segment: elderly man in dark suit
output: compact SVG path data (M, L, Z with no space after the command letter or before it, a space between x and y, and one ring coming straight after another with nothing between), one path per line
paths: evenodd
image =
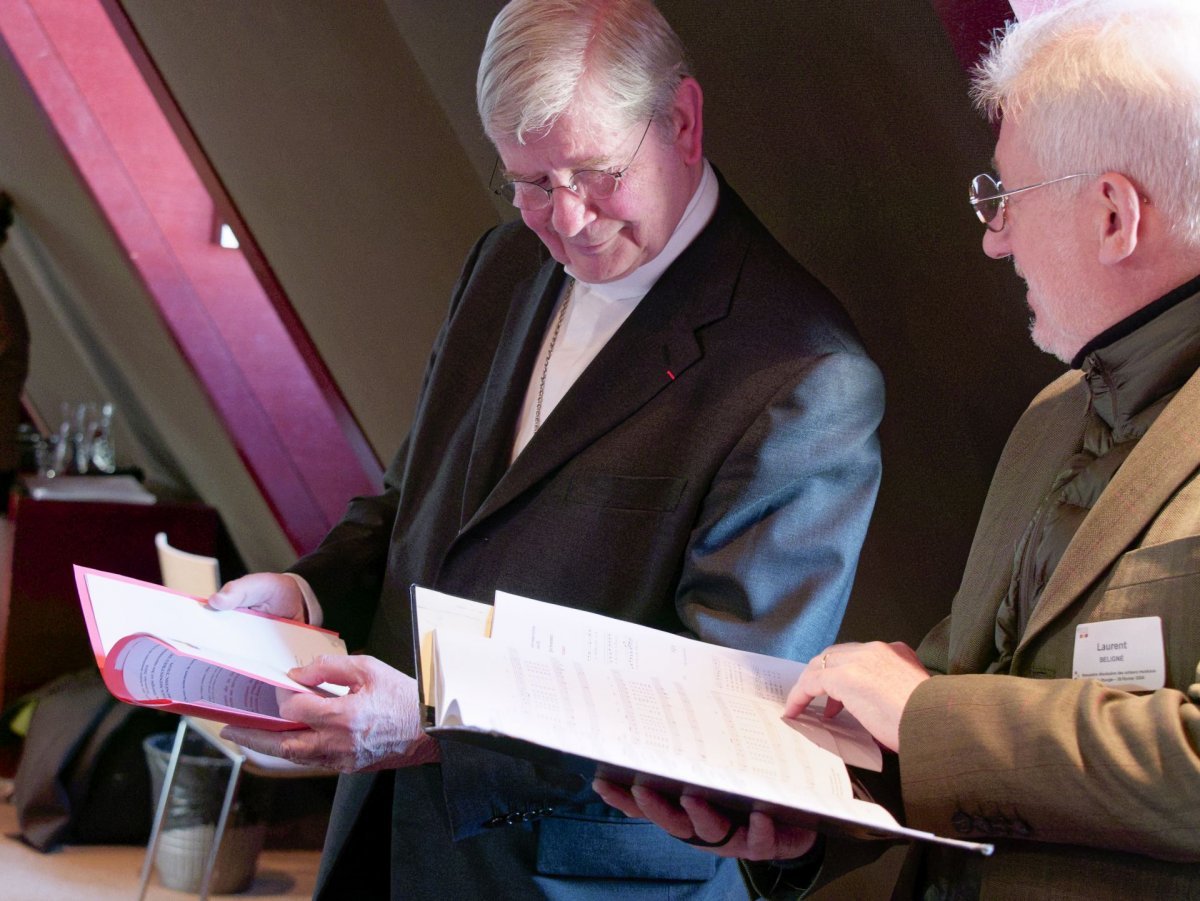
M746 897L739 870L600 803L584 779L464 746L440 746L419 727L408 588L413 582L487 602L499 588L741 648L804 659L836 637L881 473L875 432L882 412L882 380L835 299L778 245L703 158L701 88L689 74L679 40L649 0L515 0L495 19L479 71L480 116L500 155L495 188L520 210L523 221L488 232L470 253L432 356L410 434L388 471L383 495L357 499L319 548L284 574L255 574L230 584L211 600L214 606L247 606L322 621L371 654L312 666L293 674L304 683L338 682L354 689L345 699L288 699L282 712L314 728L281 736L230 730L242 743L297 760L326 763L345 770L335 802L317 896L327 898Z
M976 98L993 117L1004 115L995 154L996 175L978 175L971 186L971 203L985 224L984 251L993 258L1011 258L1027 282L1033 341L1073 367L1034 399L1005 448L986 501L961 586L948 616L914 652L901 644L839 644L819 652L794 689L786 709L794 714L822 693L850 711L898 758L904 812L910 827L996 843L991 859L939 849L911 855L900 896L928 898L1179 898L1200 896L1200 317L1200 8L1191 0L1085 0L1037 14L1010 28L976 73ZM718 852L754 858L796 858L770 876L799 886L814 836L756 815ZM603 796L631 813L645 812L680 838L724 836L731 819L694 798L679 806L645 792L600 785ZM855 849L830 841L824 877L833 876Z

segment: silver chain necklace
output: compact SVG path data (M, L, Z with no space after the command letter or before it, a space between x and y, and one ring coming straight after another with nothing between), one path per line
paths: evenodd
M539 381L533 428L534 434L540 428L545 388L551 358L554 351L558 336L565 317L568 306L572 298L576 281L572 278L556 318Z

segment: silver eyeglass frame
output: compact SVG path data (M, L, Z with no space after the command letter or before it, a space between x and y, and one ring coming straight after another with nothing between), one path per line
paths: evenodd
M1002 190L1003 186L1001 180L990 173L980 173L972 179L969 190L969 201L977 217L991 231L998 232L1004 229L1007 198L1019 194L1071 179L1086 177L1093 177L1095 173L1086 172L1067 175L1006 191ZM987 179L1000 192L981 196L977 192L979 179ZM981 204L999 200L995 214L988 217ZM993 224L998 221L999 225L994 228Z
M565 188L583 200L590 196L599 199L606 199L616 193L621 181L637 157L653 122L653 117L647 123L640 140L625 165L617 169L582 169L572 172L569 180L564 184L545 187L535 182L523 180L513 180L502 182L493 189L493 193L504 198L516 208L525 212L537 212L550 208L553 204L554 191ZM545 203L530 207L519 206L516 202L516 185L528 186L542 191L545 195ZM585 188L581 190L578 180L581 175L605 176L613 179L613 186L611 190L601 194L594 193ZM497 158L490 181L494 182L501 161Z

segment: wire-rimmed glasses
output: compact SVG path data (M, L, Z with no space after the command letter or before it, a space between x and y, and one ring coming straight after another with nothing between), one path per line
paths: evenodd
M494 193L504 198L517 208L526 212L534 212L547 209L552 205L554 191L560 188L569 190L581 199L603 200L612 196L639 152L652 123L654 119L650 119L636 148L625 165L617 169L582 169L572 172L569 180L566 184L547 187L534 182L519 180L506 181L494 188ZM493 182L501 162L497 160L492 177Z
M970 185L969 198L971 205L980 221L990 230L998 232L1003 229L1005 222L1006 201L1008 197L1067 180L1082 177L1089 177L1094 173L1077 173L1063 176L1012 190L1005 191L1000 180L989 173L982 173L973 178Z

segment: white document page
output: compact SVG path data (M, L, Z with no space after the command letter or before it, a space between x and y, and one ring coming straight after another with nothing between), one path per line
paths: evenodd
M599 663L671 680L708 691L768 702L777 720L788 693L805 668L805 664L707 643L586 611L576 610L497 591L492 635L497 640L567 659ZM831 720L823 717L824 698L819 698L790 725L820 747L837 755L847 764L876 771L882 770L882 754L878 745L861 724L845 711Z
M497 592L490 639L458 632L435 633L433 647L441 700L436 723L502 734L614 766L872 827L887 833L925 839L989 854L993 847L901 827L884 807L854 798L844 760L880 769L879 747L860 724L843 712L830 721L817 714L784 722L780 706L805 665L700 642L607 617Z
M894 829L899 826L883 807L854 800L846 767L839 757L813 744L779 718L779 702L702 685L683 671L671 675L551 656L511 647L497 640L451 632L437 635L435 645L443 709L439 711L438 725L462 725L503 734L620 767L808 811ZM497 612L496 627L504 616Z
M129 635L145 633L181 647L190 646L196 655L252 676L304 691L312 690L293 681L285 674L290 668L307 664L322 654L346 654L345 643L333 633L291 622L240 611L217 611L194 599L154 586L136 583L94 572L87 572L85 577L93 614L103 652L106 656L120 639ZM339 687L321 686L337 692Z

